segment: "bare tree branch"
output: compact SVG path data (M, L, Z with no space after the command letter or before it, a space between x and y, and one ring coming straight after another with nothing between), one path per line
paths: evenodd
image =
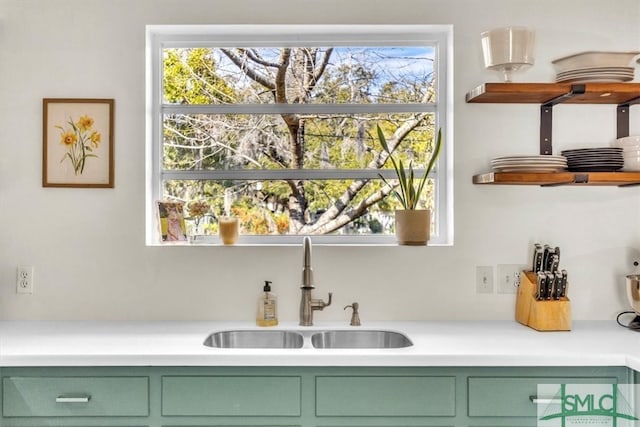
M252 61L263 66L273 68L278 68L279 64L278 63L270 62L261 57L258 52L254 49L239 49L242 53L246 54Z
M271 90L275 90L275 83L268 79L268 75L267 77L254 68L249 65L242 57L236 54L236 53L229 49L222 48L221 51L239 68L250 78L256 82L262 85Z
M275 99L277 103L281 103L283 104L287 103L286 82L286 77L290 59L291 53L291 48L284 48L281 53L276 75L274 87L275 91Z
M321 215L315 223L305 226L301 231L302 234L324 234L336 231L366 213L370 207L382 200L390 194L393 188L389 186L385 186L362 201L356 206L350 209L346 209L351 201L350 198L345 205L346 198L341 198L340 205L336 202L325 214ZM354 195L361 190L367 182L366 180L359 180L351 184L350 189L355 192ZM331 212L334 208L340 212ZM349 191L348 189L343 196Z
M333 52L333 48L328 48L325 52L322 60L318 68L316 68L307 90L310 91L314 89L317 83L323 74L329 62L329 60Z

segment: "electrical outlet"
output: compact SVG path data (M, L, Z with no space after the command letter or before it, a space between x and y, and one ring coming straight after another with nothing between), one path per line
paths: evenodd
M493 266L476 266L476 293L493 293Z
M32 294L33 292L33 286L34 266L17 266L17 272L16 289L17 293Z
M517 289L520 282L520 273L528 267L527 265L513 264L502 264L497 266L498 282L498 293L517 293Z

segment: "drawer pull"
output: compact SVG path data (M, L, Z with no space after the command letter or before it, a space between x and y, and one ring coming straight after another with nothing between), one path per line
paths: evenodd
M529 400L534 404L560 404L562 403L561 399L547 398L539 398L536 396L531 395L533 396L529 396Z
M56 403L88 403L90 400L91 396L87 395L83 395L79 396L59 396L55 398Z

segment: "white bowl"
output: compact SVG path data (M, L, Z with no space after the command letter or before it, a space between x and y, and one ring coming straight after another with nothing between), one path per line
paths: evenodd
M624 52L590 51L586 51L554 60L552 63L557 73L561 73L573 70L577 70L604 67L628 67L634 57L640 54L640 51Z
M621 138L615 140L612 145L616 147L622 147L624 148L632 146L640 146L640 135L635 135L633 136L629 136Z
M624 161L623 171L640 171L640 157L633 159L629 158L625 158Z
M632 150L634 151L626 152L623 154L623 158L624 160L631 159L640 159L640 150Z

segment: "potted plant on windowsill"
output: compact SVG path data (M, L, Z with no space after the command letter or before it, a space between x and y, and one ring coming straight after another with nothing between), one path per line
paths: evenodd
M384 150L388 155L395 171L398 184L394 185L390 183L381 175L380 176L386 184L393 188L392 192L401 205L403 209L395 209L395 229L397 241L401 245L426 245L430 237L430 224L431 212L427 209L418 209L418 205L429 174L436 162L441 150L441 128L438 132L435 145L423 176L418 178L413 168L413 161L410 161L407 169L400 158L394 158L381 128L377 125L378 138Z

